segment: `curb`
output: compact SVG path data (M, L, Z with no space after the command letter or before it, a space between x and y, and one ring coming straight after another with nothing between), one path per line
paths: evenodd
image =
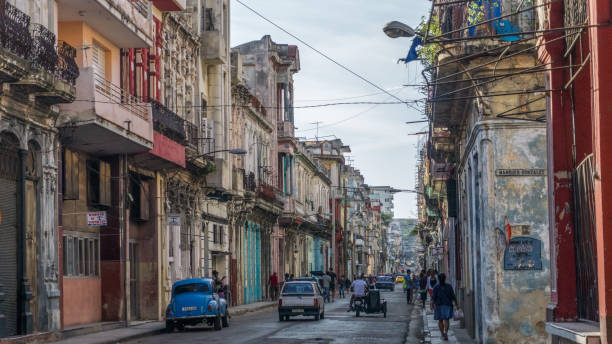
M165 332L165 328L161 328L161 329L152 330L150 331L132 335L124 337L117 339L106 341L99 344L117 344L124 341L128 341L147 337L152 336L159 334L161 334Z
M240 309L233 311L230 308L230 315L233 316L239 316L243 315L247 313L254 312L266 309L275 307L278 303L274 302L273 303L260 306L255 308L249 309L248 308Z
M422 310L423 324L424 322L423 329L423 339L424 343L431 343L431 333L429 329L427 315L427 310L425 309Z
M106 342L100 344L116 344L119 342L129 341L165 333L165 328L160 328L158 329L154 329L150 331L132 335L128 336L118 339L110 340ZM232 316L240 316L245 314L262 310L276 306L276 303L270 303L272 304L263 305L255 308L249 309L241 309L231 313Z

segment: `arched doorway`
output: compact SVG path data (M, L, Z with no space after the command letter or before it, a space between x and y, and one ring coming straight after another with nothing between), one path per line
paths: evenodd
M0 282L6 298L0 302L0 313L6 317L7 335L11 336L17 334L17 321L18 317L17 298L18 288L17 269L18 249L19 245L17 228L18 220L18 212L17 203L19 168L20 164L19 157L19 141L17 137L4 131L0 136L0 191L0 235Z

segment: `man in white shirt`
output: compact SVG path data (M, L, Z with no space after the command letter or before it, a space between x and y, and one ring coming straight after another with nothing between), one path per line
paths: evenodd
M351 289L353 290L353 294L351 297L350 303L350 307L348 311L351 311L353 306L353 302L356 297L364 297L368 288L367 284L363 279L363 275L360 279L355 279L351 285Z

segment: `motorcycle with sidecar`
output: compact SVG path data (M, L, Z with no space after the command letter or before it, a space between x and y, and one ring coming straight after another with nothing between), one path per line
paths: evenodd
M364 297L360 297L355 299L353 305L356 317L359 317L361 313L371 314L372 313L383 313L383 315L386 319L387 311L387 301L380 298L380 291L377 289L370 289Z

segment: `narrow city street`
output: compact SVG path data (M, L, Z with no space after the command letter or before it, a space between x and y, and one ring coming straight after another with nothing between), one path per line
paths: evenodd
M349 298L341 299L326 304L325 319L316 322L312 317L298 317L292 318L288 321L279 322L276 308L232 318L229 328L225 328L220 331L216 331L209 327L197 328L189 328L183 332L177 332L148 337L129 342L133 344L138 343L202 343L205 339L206 343L264 343L268 344L277 343L382 343L388 344L401 343L420 343L419 337L423 328L421 312L411 305L407 305L402 291L398 284L394 292L382 291L381 298L387 299L389 306L389 311L385 319L382 314L366 314L356 318L354 312L347 312Z

